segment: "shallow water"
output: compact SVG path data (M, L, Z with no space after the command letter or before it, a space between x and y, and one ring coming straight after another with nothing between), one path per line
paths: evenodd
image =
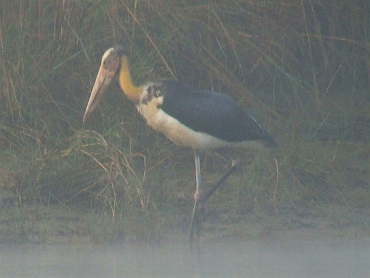
M127 244L111 246L87 245L34 245L0 246L0 277L370 277L370 240L325 241L321 240L311 241L268 241L227 242L202 244L202 251L192 253L186 243L167 243L160 246Z

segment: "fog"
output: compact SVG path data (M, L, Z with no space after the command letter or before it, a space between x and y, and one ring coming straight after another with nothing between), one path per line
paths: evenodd
M234 241L218 243L204 243L196 250L191 251L186 243L165 243L158 245L139 244L101 245L11 245L1 246L0 257L0 277L368 277L370 270L370 240L341 240L329 241L325 240L305 241L270 240L264 241Z

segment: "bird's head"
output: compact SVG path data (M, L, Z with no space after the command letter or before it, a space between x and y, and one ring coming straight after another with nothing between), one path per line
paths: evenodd
M103 93L111 82L113 77L114 77L120 67L121 62L121 58L124 54L123 48L121 46L117 46L108 49L104 54L102 58L100 67L92 90L85 112L83 118L84 123L92 111L93 112L102 98Z

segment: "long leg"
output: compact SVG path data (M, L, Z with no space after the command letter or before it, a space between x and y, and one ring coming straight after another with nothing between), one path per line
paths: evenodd
M192 244L195 228L198 236L199 236L201 232L202 219L201 218L200 212L203 208L202 207L203 205L216 190L216 189L220 187L232 173L236 170L238 165L239 165L240 161L239 159L232 161L232 165L218 181L212 185L210 189L203 195L202 188L201 177L199 152L195 149L195 158L196 180L196 191L194 195L194 201L195 199L194 205L191 222L190 235L189 241L190 243L190 247L192 247Z
M204 194L202 194L200 199L198 200L202 203L205 203L213 194L216 190L216 189L220 187L232 173L236 170L238 165L240 164L240 160L238 159L236 160L232 160L232 164L231 166L219 180L211 186L211 188Z
M190 234L190 246L192 246L192 244L194 233L195 227L197 230L197 235L201 234L200 233L200 221L199 217L200 203L200 198L202 194L202 183L201 179L200 162L199 150L194 150L195 161L196 181L196 190L194 196L194 204L191 221Z

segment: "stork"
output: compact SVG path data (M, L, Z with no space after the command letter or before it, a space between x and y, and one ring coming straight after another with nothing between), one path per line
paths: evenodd
M194 149L196 181L196 190L194 196L194 206L192 215L189 240L191 246L195 230L199 236L202 222L201 217L202 206L220 185L236 170L239 160L233 161L231 166L221 178L204 194L202 188L199 152L203 150L224 147L249 147L254 146L277 147L276 141L253 117L248 114L231 98L225 94L199 89L173 81L154 82L139 86L135 86L132 81L129 68L128 57L122 46L110 48L103 55L100 66L83 118L84 123L97 106L104 92L115 75L118 74L119 85L127 98L135 104L138 111L150 127L163 134L175 144Z

